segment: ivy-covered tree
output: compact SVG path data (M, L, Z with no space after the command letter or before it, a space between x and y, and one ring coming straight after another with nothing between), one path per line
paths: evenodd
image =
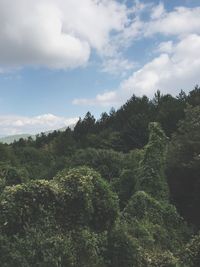
M152 122L154 123L150 123L149 128L150 133L149 140L148 144L144 147L143 154L141 161L139 165L138 174L138 178L136 188L139 192L141 190L148 193L156 199L165 200L168 198L168 187L165 175L166 154L167 150L167 138L164 132L161 128L158 123Z
M75 169L61 171L54 179L54 182L56 182L63 192L63 206L59 207L62 211L63 225L70 228L85 226L90 226L93 230L97 231L101 231L110 229L114 223L118 215L119 209L118 204L118 200L117 196L111 189L109 185L98 173L91 169L86 167L73 168Z

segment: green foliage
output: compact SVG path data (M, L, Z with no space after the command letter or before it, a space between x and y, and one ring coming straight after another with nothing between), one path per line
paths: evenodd
M76 145L75 140L74 140L72 131L69 128L59 134L59 136L54 138L51 144L50 149L51 152L60 157L63 156L71 156L73 153L76 147Z
M0 191L1 193L6 186L10 186L19 184L24 183L28 181L28 173L26 169L25 168L13 167L10 165L4 163L0 165Z
M191 104L189 105L196 107L194 106L199 106L200 104L200 88L197 84L193 90L189 92L187 99L188 104Z
M160 123L165 132L168 136L171 136L173 132L177 129L177 124L180 119L184 118L184 109L186 105L186 103L185 98L184 98L179 95L179 97L175 98L170 95L156 95L154 99L156 106L156 121Z
M144 253L144 262L145 262L144 266L153 267L183 267L183 265L180 265L180 260L169 251L155 251L151 252L147 251L148 252Z
M102 130L99 134L93 133L88 134L86 138L87 146L90 147L98 149L113 149L117 151L119 151L123 150L123 144L121 139L121 135L119 131L112 131L114 130L107 128L109 129Z
M197 235L191 239L191 241L186 245L184 250L182 251L181 256L182 263L184 266L191 267L195 267L200 266L200 236L199 234Z
M73 242L73 246L75 254L75 262L74 266L81 267L103 267L105 266L104 262L103 253L103 249L105 245L106 239L106 237L104 233L102 234L98 234L93 232L87 228L83 229L81 229L72 233Z
M13 156L12 151L9 146L8 146L4 144L0 143L0 162L8 162L13 160Z
M64 234L55 229L48 229L44 226L38 228L26 228L25 235L17 235L10 237L3 235L0 236L0 250L1 266L4 267L43 267L84 267L103 267L103 259L101 255L101 245L104 237L96 234L87 229L82 229L69 232Z
M185 111L185 119L179 122L179 127L177 131L173 136L169 149L167 164L167 172L168 180L170 185L171 193L172 197L178 208L181 213L188 221L193 223L199 227L200 220L199 211L200 199L199 195L200 185L200 130L200 105L195 107L187 106L187 109Z
M27 169L29 176L30 179L43 179L48 177L52 167L54 167L54 165L55 161L53 157L49 152L44 150L40 151L40 150L34 147L30 146L20 147L22 148L16 147L15 150L15 154L18 159L19 157L19 164L25 168Z
M84 225L90 226L96 230L100 231L108 229L113 225L118 215L118 199L115 193L112 192L110 187L106 181L102 179L100 175L93 170L86 167L80 167L60 172L54 179L54 180L58 185L64 193L64 205L63 214L66 214L65 219L63 223L68 225L72 227Z
M189 237L194 233L187 225L171 203L171 199L181 213L189 221L194 223L199 229L200 217L198 211L200 203L199 191L200 187L200 166L199 162L200 146L200 92L198 86L187 95L181 91L178 97L163 95L158 91L152 101L145 96L139 97L134 96L116 112L113 108L109 114L104 113L98 121L88 112L84 119L79 119L73 130L69 128L62 131L53 131L48 134L42 133L36 136L35 141L31 138L19 140L10 145L0 145L0 266L5 267L116 267L195 267L200 266L199 245L199 235L195 236L189 241ZM170 187L170 192L167 184L166 173ZM171 139L166 137L165 132Z
M88 142L87 135L95 132L95 121L96 121L93 115L89 112L87 112L83 120L80 118L76 125L74 129L74 131L73 135L79 146L86 147L88 146Z
M49 181L33 181L29 183L8 187L4 190L0 197L0 232L5 234L11 235L19 233L24 232L27 226L34 226L40 224L56 224L56 207L59 206L59 197L57 187L48 182Z
M113 191L115 191L117 194L119 198L120 202L120 207L123 208L124 208L128 201L130 199L133 194L135 190L136 181L136 177L135 173L131 170L127 169L124 169L121 173L119 178L114 180L111 185L112 185Z
M142 244L145 244L150 247L155 245L160 247L158 248L168 249L172 251L181 248L185 241L188 237L187 228L184 223L183 220L177 212L175 207L165 202L160 202L153 198L145 192L141 191L134 194L132 198L131 198L123 212L123 217L125 221L129 222L133 229L133 234L140 240Z
M15 237L0 236L0 247L1 255L0 253L1 263L1 267L28 267L26 266L35 267L60 267L58 266L66 267L70 267L74 266L75 259L73 253L73 247L71 238L72 237L53 232L47 232L38 228L31 228L27 229L25 235L21 236L19 235L13 236Z
M167 182L165 178L165 166L167 147L167 137L163 131L160 127L158 123L151 123L149 126L150 134L149 141L147 145L145 146L142 159L139 166L138 175L138 180L136 186L137 190L142 190L148 193L154 197L163 200L168 198L168 187Z
M100 235L99 231L103 231L112 227L118 214L118 200L116 196L105 181L101 179L100 175L91 169L82 167L78 169L73 169L66 173L62 171L52 182L46 181L33 181L26 184L19 185L6 188L1 196L0 203L0 249L3 253L1 259L1 266L41 266L67 266L104 267L102 252L106 238L104 232ZM97 233L93 232L93 228Z
M88 148L89 149L81 150L77 150L75 154L71 157L70 161L70 165L73 166L81 166L85 165L94 169L99 172L102 176L104 178L109 181L110 181L114 178L119 177L122 167L123 169L124 160L124 156L122 153L111 150L100 149Z
M142 257L140 248L138 244L137 239L133 238L128 232L125 226L118 224L109 235L108 242L108 250L109 254L107 256L107 266L112 267L142 267Z

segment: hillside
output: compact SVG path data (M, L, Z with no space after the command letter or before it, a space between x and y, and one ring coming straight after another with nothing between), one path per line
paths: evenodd
M12 135L0 137L0 143L7 144L12 144L15 140L16 142L19 141L21 139L27 140L30 136L34 141L36 139L36 135L26 134L20 134L16 135ZM71 128L72 129L76 126L74 125L70 125L67 127L65 127L55 130L58 131L62 132L65 131L68 127ZM52 130L50 131L48 131L44 132L45 135L47 135L53 132ZM38 135L42 134L42 133L38 133Z
M116 111L112 109L109 114L103 113L100 119L96 120L90 112L72 128L37 135L35 139L22 139L9 145L0 143L0 259L2 266L99 267L200 267L200 237L198 232L200 228L199 208L200 204L199 192L200 186L200 89L197 85L187 96L183 91L176 97L169 95L163 95L158 91L153 99L134 96Z
M18 141L22 138L23 139L28 139L28 137L32 137L34 140L35 136L34 135L26 134L19 134L17 135L11 135L3 137L0 138L0 142L6 144L10 144L14 142L14 141Z

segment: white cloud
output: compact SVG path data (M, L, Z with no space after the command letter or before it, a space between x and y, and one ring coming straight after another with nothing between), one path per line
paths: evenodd
M173 50L173 43L172 41L168 41L166 42L161 42L156 50L156 52L167 53L171 53Z
M101 70L115 74L129 71L134 67L132 63L123 57L123 51L135 41L144 38L155 37L159 34L165 37L166 41L159 44L156 51L158 55L132 74L129 78L123 81L117 90L107 91L91 99L74 99L73 104L94 105L119 105L134 93L139 95L146 94L150 96L158 89L175 94L175 89L187 89L199 82L200 72L200 7L191 8L179 7L167 13L162 2L158 5L144 4L139 1L133 1L137 3L130 9L115 0L28 0L0 0L0 72L7 67L15 67L28 65L37 66L44 66L52 68L70 68L87 65L92 49L102 57L103 65ZM142 18L142 12L148 12L150 16L145 16L145 22Z
M73 102L74 105L89 105L94 106L98 105L103 106L107 106L118 105L120 103L119 100L118 93L115 91L110 91L102 94L98 94L95 98L91 99L84 98L78 99L74 99Z
M152 20L153 19L158 19L162 17L164 15L165 11L164 5L163 3L159 3L158 5L153 7L151 15Z
M103 68L106 72L111 73L123 72L124 68L124 75L132 68L125 68L129 65L124 62L128 63L127 59L123 60L122 56L118 64L113 63L119 58L116 52L120 50L123 51L127 48L131 46L133 42L141 40L145 38L155 37L156 33L162 35L166 37L175 37L180 40L190 34L200 34L200 7L191 8L181 7L176 7L172 12L167 12L162 1L158 5L148 4L142 4L138 1L136 1L136 5L128 11L130 16L128 22L125 26L122 31L117 34L112 39L110 43L110 47L109 53L111 50L111 59L105 60L103 64ZM173 42L170 40L160 44L156 52L165 53L171 53L173 47ZM149 16L149 19L143 21L141 15L146 12ZM114 67L114 65L119 67ZM117 55L116 57L115 52Z
M153 10L152 13L153 19L145 23L144 29L143 29L145 37L146 36L151 36L157 33L159 33L163 35L172 35L176 36L185 35L193 33L199 34L200 32L200 7L190 8L182 7L178 7L173 10L174 11L168 12L162 10L162 5L159 9L159 6ZM159 11L160 8L162 12ZM155 10L157 14L155 15ZM158 13L160 12L161 14Z
M165 11L163 3L157 5L145 4L140 1L133 1L132 8L127 8L126 5L114 0L28 0L0 0L0 71L15 67L32 66L43 66L51 68L58 68L62 69L73 68L86 65L90 59L91 51L95 50L100 56L111 62L117 60L121 60L120 64L124 67L125 61L127 67L127 59L119 58L118 54L119 50L123 50L130 46L135 39L152 36L158 33L166 35L172 35L179 36L183 34L200 33L200 8L193 8L179 7L170 12ZM150 18L148 22L141 19L143 12L150 12ZM103 67L104 70L110 71L110 67L109 69Z
M175 95L182 89L188 91L196 84L200 84L200 7L191 8L181 7L176 7L172 12L167 12L164 7L163 2L158 5L148 6L150 17L148 21L142 21L140 15L137 15L118 37L122 45L125 41L128 45L135 39L154 37L158 33L168 39L166 42L161 42L155 50L157 56L145 64L128 78L121 82L119 88L110 92L99 94L94 99L76 99L73 103L75 104L92 105L108 105L113 106L121 104L134 94L141 96L145 94L151 98L157 89L159 89L166 93L170 93ZM173 37L173 41L169 38Z
M104 61L102 65L102 72L104 72L117 75L121 75L122 77L126 75L128 71L132 70L135 66L136 65L132 62L128 60L121 57L118 57L114 58L109 58L105 60Z
M141 9L137 10L137 5L128 11L130 16L127 24L120 33L115 36L114 40L118 45L118 47L127 47L133 44L134 40L141 40L142 38L146 38L155 37L156 33L166 37L175 37L182 38L190 34L200 34L200 7L189 8L187 7L175 7L173 11L167 12L162 2L157 5L149 4L145 4ZM143 18L143 13L146 13L146 19Z
M4 135L10 135L19 134L23 133L34 134L50 130L53 130L61 128L67 126L71 125L77 122L78 118L67 118L56 116L52 114L44 114L37 116L33 117L15 116L9 115L11 116L5 116L1 115L0 118L0 132L1 136Z
M200 35L194 34L190 34L182 39L176 44L165 45L165 53L162 53L146 64L141 68L133 73L130 77L122 82L118 90L99 94L96 98L92 99L76 100L73 104L96 105L117 105L121 104L134 94L142 96L144 94L150 97L152 97L156 90L159 89L164 93L170 93L174 95L178 94L181 89L188 91L196 84L200 84ZM170 53L167 52L170 46Z
M192 34L187 36L174 45L170 54L163 53L148 63L144 65L141 69L136 72L127 80L122 83L121 88L125 91L131 90L135 93L141 95L145 94L151 97L155 91L155 90L160 89L165 93L172 93L173 95L177 94L180 89L189 90L193 86L198 83L200 83L200 35Z
M139 16L136 16L135 18L131 20L129 25L123 29L123 31L117 35L115 36L117 37L113 38L114 44L111 45L117 45L117 49L120 48L122 48L123 49L128 47L131 46L133 41L138 39L142 36L145 25L145 23L144 22L140 20Z
M14 0L0 0L0 66L6 68L30 65L35 66L43 66L51 68L71 68L84 65L88 62L92 48L94 49L101 54L105 47L109 44L111 32L115 31L118 32L123 29L127 21L127 10L126 6L113 0L39 0Z

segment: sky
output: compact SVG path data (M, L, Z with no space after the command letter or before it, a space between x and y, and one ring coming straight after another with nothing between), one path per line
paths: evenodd
M163 93L168 93L177 96L181 89L188 93L196 84L200 84L200 0L165 0L161 1L153 0L65 0L0 0L0 136L25 133L32 134L44 131L56 129L73 124L89 110L97 119L104 110L108 112L112 107L118 108L134 94L138 96L146 95L151 98L158 89Z

